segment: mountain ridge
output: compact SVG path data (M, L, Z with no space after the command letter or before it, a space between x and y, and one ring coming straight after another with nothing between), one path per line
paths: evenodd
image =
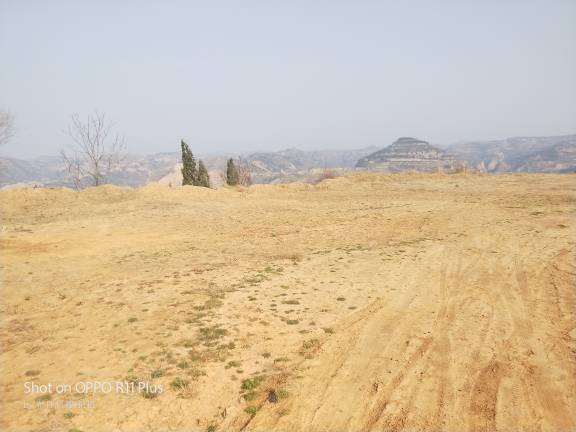
M494 173L503 172L550 172L565 173L576 172L576 134L541 137L517 137L486 141L464 141L440 148L418 139L403 136L391 145L383 147L374 146L348 150L303 150L292 148L271 152L264 151L240 154L225 153L196 155L205 162L215 186L221 185L227 157L233 157L250 168L254 183L284 183L294 181L313 181L323 170L332 169L343 171L368 168L367 156L376 161L380 158L387 163L386 158L407 159L395 164L392 171L426 168L425 170L445 169L460 163L478 171ZM110 183L128 186L136 186L159 181L176 185L179 181L180 151L162 152L146 155L128 154L120 166L113 170L109 178ZM13 186L71 186L64 176L61 160L59 156L41 156L30 159L21 159L10 157L0 157L0 187ZM412 146L412 156L398 152L398 143L405 148ZM377 163L372 166L378 168Z

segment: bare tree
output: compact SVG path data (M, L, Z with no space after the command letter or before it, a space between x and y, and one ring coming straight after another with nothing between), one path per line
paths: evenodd
M78 190L82 188L84 175L82 168L82 163L81 158L78 152L76 151L71 155L67 155L63 149L60 153L64 164L64 168L66 175L70 181L74 184L75 189Z
M241 159L237 161L236 166L238 174L239 180L239 184L243 186L251 186L253 181L252 180L252 175L249 164Z
M62 150L61 155L67 175L78 190L88 184L94 186L98 186L104 183L111 170L121 162L126 145L123 137L111 133L112 123L108 122L104 114L96 112L89 116L83 122L77 114L71 115L71 124L66 132L76 144L71 156Z
M0 145L6 144L13 136L14 128L14 116L10 112L6 111L0 111Z

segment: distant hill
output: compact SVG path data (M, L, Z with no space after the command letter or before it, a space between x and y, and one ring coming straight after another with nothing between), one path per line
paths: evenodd
M469 166L485 172L576 172L576 135L567 135L563 136L543 137L525 137L509 138L501 140L464 142L452 145L447 148L449 152L466 161Z
M289 149L277 152L259 153L252 154L242 160L250 168L255 183L283 183L291 181L307 181L312 176L317 176L322 169L350 169L354 167L358 159L374 151L376 147L368 147L363 149L353 150L306 151L295 149Z
M356 167L380 171L394 172L410 170L423 171L435 171L441 169L450 169L456 166L458 162L454 157L422 140L409 137L401 137L391 145L385 148L372 153L362 158L357 162Z
M291 149L275 152L261 152L240 156L241 161L250 168L254 183L285 183L295 181L313 181L318 178L324 169L333 169L339 173L353 169L370 169L388 171L400 171L409 170L430 171L449 168L464 162L470 167L487 172L576 172L576 135L550 137L510 138L504 140L465 142L454 144L443 150L419 139L404 137L386 148L369 147L353 150L338 150L308 151ZM176 185L181 184L181 152L167 152L148 155L127 155L121 164L110 175L109 182L118 185L137 186L156 181ZM57 156L47 156L27 160L12 158L0 157L0 187L14 185L71 186L63 173L61 159ZM218 186L222 184L227 158L232 157L236 159L238 155L223 154L219 155L200 155L209 170L213 186Z
M352 168L359 158L375 150L374 146L365 149L353 150L305 151L294 149L290 149L277 152L255 153L239 158L252 170L254 183L284 183L292 181L306 181L318 175L318 171L327 168ZM148 155L127 155L122 162L110 175L108 181L116 185L137 186L156 181L167 184L181 185L181 152L171 152ZM17 184L25 185L56 186L71 186L63 173L61 160L57 155L26 160L11 158L0 158L0 187ZM219 187L222 183L222 176L225 171L227 158L232 157L236 159L237 155L200 155L210 173L212 184Z
M65 181L61 172L61 158L54 156L44 156L26 160L13 158L0 158L0 186L21 183L26 184L31 183L47 185L60 185Z
M32 159L0 158L0 187L17 183L30 184L37 184L45 186L71 186L65 175L61 158L57 156L44 156ZM131 186L142 185L151 181L157 181L169 172L179 160L180 152L160 153L152 155L127 155L118 167L111 172L108 181L113 184Z

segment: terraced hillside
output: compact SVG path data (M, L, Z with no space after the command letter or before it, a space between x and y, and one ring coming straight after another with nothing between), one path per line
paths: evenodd
M453 170L458 166L463 165L463 161L457 161L455 157L429 144L428 142L413 138L407 137L401 137L389 146L368 155L358 160L356 168L365 168L376 171L393 172L409 171L410 170L428 172L433 172L441 170Z

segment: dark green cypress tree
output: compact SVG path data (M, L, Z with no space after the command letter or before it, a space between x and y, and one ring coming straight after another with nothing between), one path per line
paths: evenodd
M210 181L209 174L202 160L199 160L198 171L198 186L206 187L210 188Z
M197 182L197 175L196 162L192 153L190 149L186 143L181 139L182 159L183 166L182 169L182 177L183 175L182 185L195 185Z
M239 184L239 177L237 169L234 163L233 159L229 159L227 163L226 181L229 186L235 186Z

